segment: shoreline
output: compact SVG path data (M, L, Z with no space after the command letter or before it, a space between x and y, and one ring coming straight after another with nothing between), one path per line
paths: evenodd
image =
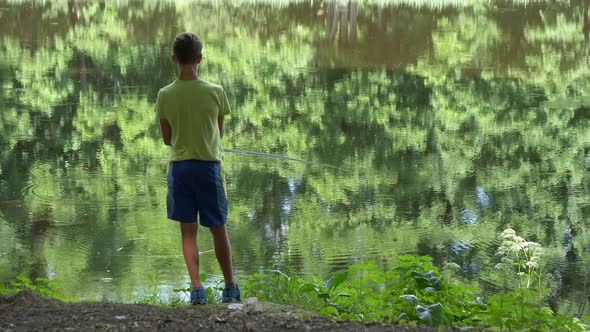
M377 323L367 323L344 321L335 321L312 310L293 306L264 302L260 302L261 310L253 312L247 310L229 309L227 304L213 304L202 306L159 307L151 305L102 302L76 302L70 303L44 297L30 290L25 290L11 296L0 296L0 330L7 331L53 330L57 331L98 330L120 331L137 330L158 330L193 331L201 328L207 331L333 331L439 331L431 328L392 325Z

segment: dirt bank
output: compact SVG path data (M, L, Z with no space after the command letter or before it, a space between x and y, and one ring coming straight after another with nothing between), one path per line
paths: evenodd
M0 330L5 331L57 330L61 331L100 330L118 331L122 330L211 331L382 331L431 331L430 329L378 324L364 324L353 322L337 322L305 309L262 302L255 312L246 310L228 309L226 305L191 306L175 308L169 308L145 305L98 302L67 303L42 297L30 291L24 291L10 297L0 297Z

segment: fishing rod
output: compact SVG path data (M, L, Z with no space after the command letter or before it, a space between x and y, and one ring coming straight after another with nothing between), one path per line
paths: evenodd
M289 157L257 152L241 150L233 149L224 149L224 152L232 153L251 156L276 159L288 161L292 161L311 165L318 166L326 167L336 169L340 168L332 165L315 162L301 159Z

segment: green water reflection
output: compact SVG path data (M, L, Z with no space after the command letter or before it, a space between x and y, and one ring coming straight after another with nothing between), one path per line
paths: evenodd
M166 292L187 282L177 225L165 219L165 147L161 144L152 106L159 88L174 79L175 69L169 61L169 42L180 30L196 31L205 41L202 77L225 85L233 110L224 144L229 149L286 157L282 159L232 152L226 154L232 244L238 273L242 276L269 268L280 268L293 273L327 275L356 262L372 259L382 266L391 266L399 253L430 254L440 266L450 262L460 264L463 278L479 280L490 291L501 282L493 274L500 231L509 226L547 248L545 270L554 285L553 306L572 314L585 309L590 273L589 195L590 139L590 74L588 38L590 28L587 2L390 1L389 5L331 2L248 1L237 4L197 2L38 2L0 1L0 278L7 281L20 273L62 279L66 295L129 301L147 287L147 274L159 273L159 285ZM208 234L201 234L202 268L208 275L219 276Z

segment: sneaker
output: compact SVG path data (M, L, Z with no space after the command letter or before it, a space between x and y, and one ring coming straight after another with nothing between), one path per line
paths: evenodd
M234 283L232 283L222 291L222 302L225 303L241 303L240 292L238 285Z
M205 290L201 285L200 287L194 288L191 292L190 298L191 304L195 305L200 304L202 305L207 304L206 294Z

